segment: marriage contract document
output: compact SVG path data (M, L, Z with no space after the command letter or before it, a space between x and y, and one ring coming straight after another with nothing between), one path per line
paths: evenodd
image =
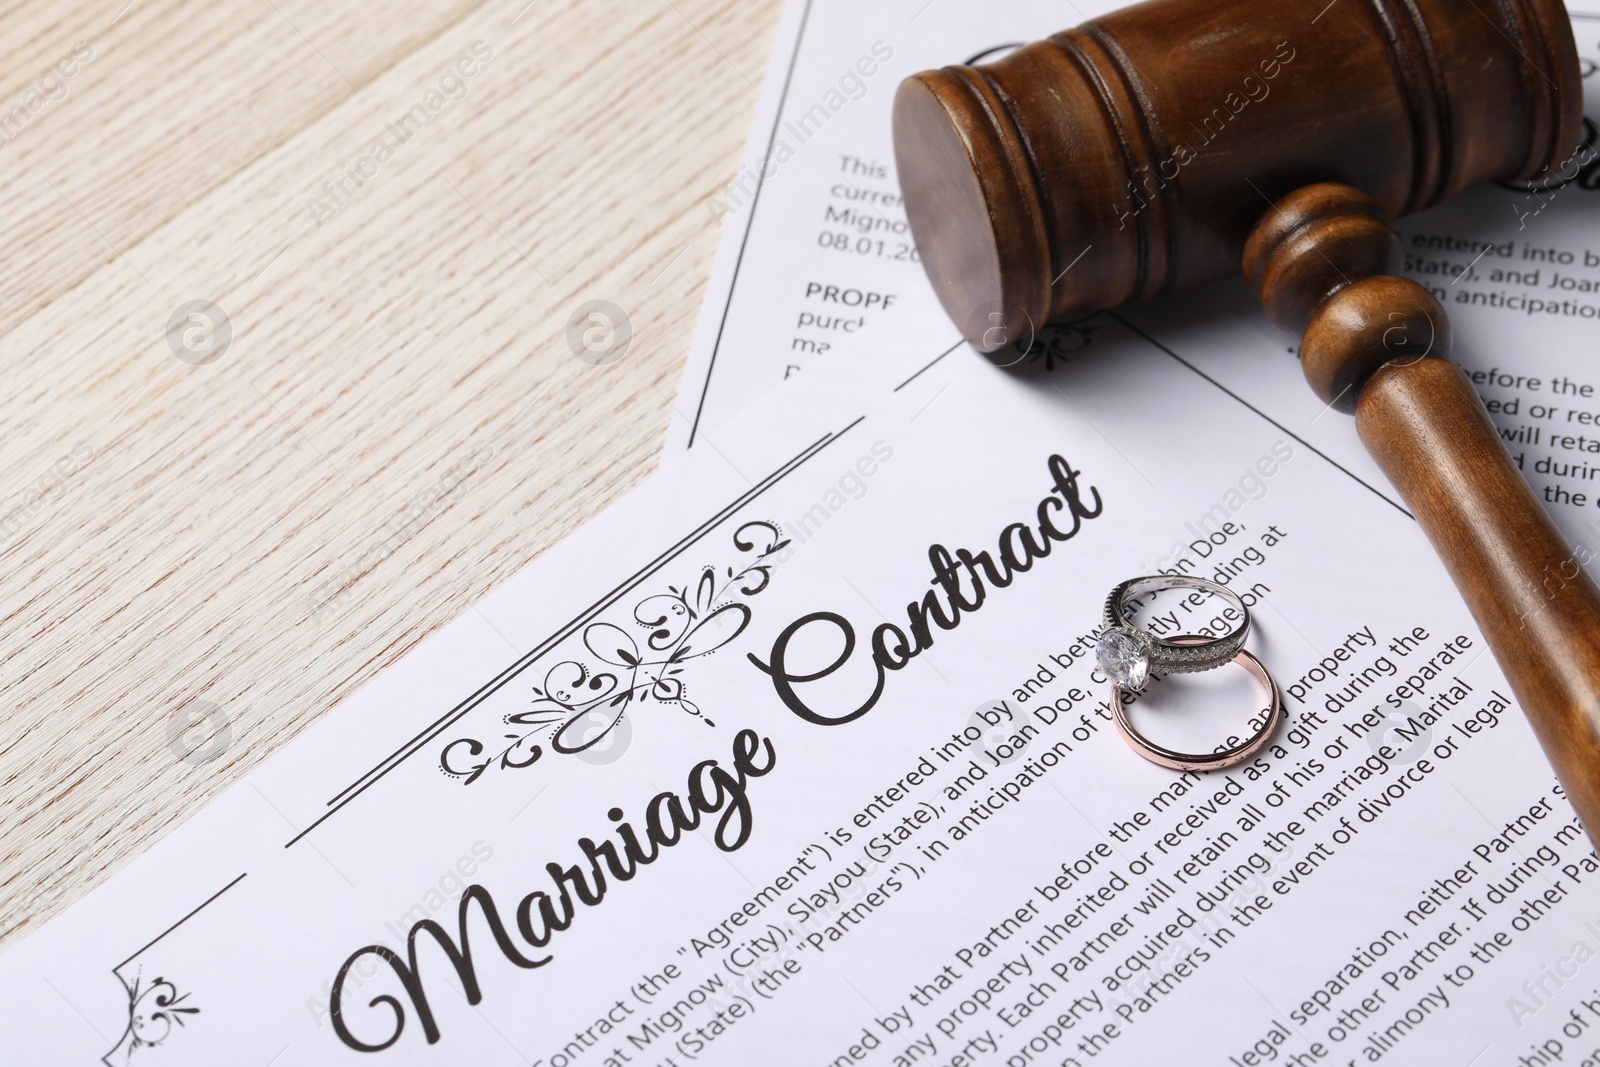
M1070 353L1016 375L971 358L946 359L890 389L856 382L844 367L820 368L683 458L457 620L60 918L0 956L8 1062L32 1064L486 1064L593 1067L774 1063L820 1067L1347 1064L1579 1063L1600 1053L1600 868L1482 641L1412 521L1397 505L1132 329L1112 322ZM1116 736L1092 652L1102 598L1120 580L1161 569L1229 584L1253 611L1252 649L1282 681L1290 720L1258 758L1223 774L1176 774L1140 760ZM1139 724L1172 745L1220 745L1262 708L1240 670L1157 684ZM1196 595L1146 613L1156 633L1226 632L1226 605Z

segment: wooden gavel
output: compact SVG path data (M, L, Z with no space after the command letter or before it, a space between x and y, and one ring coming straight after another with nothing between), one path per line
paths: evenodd
M912 233L945 309L974 346L991 353L1060 314L1102 309L1244 271L1275 324L1302 332L1303 372L1324 402L1356 415L1359 435L1429 536L1486 638L1592 840L1600 842L1600 593L1513 464L1474 389L1450 356L1446 311L1423 286L1400 276L1401 246L1387 218L1433 206L1486 179L1551 179L1573 164L1581 133L1581 68L1561 0L1278 0L1153 0L1028 45L993 63L923 72L902 83L893 109L895 150Z

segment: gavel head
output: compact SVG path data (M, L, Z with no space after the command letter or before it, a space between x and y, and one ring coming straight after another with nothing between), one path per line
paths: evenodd
M913 236L945 308L970 343L986 353L1014 342L1047 320L1070 312L1102 309L1239 272L1246 237L1273 201L1312 182L1342 182L1364 191L1391 217L1432 206L1483 180L1551 177L1573 161L1582 131L1580 68L1567 14L1559 0L1301 0L1263 4L1248 0L1152 0L1021 48L991 65L948 67L915 75L900 85L893 114L897 164Z

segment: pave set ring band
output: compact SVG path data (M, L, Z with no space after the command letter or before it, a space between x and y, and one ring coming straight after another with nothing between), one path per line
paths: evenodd
M1107 597L1095 656L1101 671L1111 683L1111 709L1119 731L1130 746L1145 759L1171 769L1191 771L1222 770L1245 761L1266 746L1285 715L1280 690L1267 668L1243 647L1251 627L1249 608L1237 593L1217 583L1185 575L1155 575L1131 579L1116 586ZM1209 671L1236 662L1253 676L1268 693L1268 707L1250 722L1253 733L1242 741L1232 738L1211 753L1184 753L1150 741L1133 726L1124 694L1142 690L1152 676ZM1137 599L1174 590L1191 590L1182 603L1187 611L1215 596L1225 604L1215 621L1233 624L1223 635L1174 633L1161 637L1132 623L1129 611ZM1175 611L1164 617L1163 630L1169 633L1180 625Z
M1102 618L1102 632L1096 655L1111 681L1133 689L1141 689L1150 675L1207 671L1227 664L1244 644L1250 629L1250 611L1235 591L1205 579L1183 576L1156 575L1131 579L1116 586L1107 597ZM1193 590L1185 603L1202 603L1207 593L1226 602L1222 617L1236 625L1224 636L1163 639L1132 624L1128 617L1129 602L1139 598L1174 589Z

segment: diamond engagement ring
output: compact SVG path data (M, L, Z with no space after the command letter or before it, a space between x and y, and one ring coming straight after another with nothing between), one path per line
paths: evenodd
M1207 671L1228 664L1241 651L1250 628L1249 610L1239 595L1226 587L1201 578L1178 575L1155 575L1131 579L1116 586L1107 597L1103 615L1102 632L1096 646L1096 658L1101 670L1111 682L1128 690L1141 690L1151 675ZM1163 639L1130 623L1125 610L1130 600L1170 589L1189 589L1221 598L1225 603L1212 622L1234 623L1232 630L1221 636L1192 635ZM1180 603L1186 610L1205 601L1192 593ZM1170 617L1173 629L1179 629L1176 608Z

